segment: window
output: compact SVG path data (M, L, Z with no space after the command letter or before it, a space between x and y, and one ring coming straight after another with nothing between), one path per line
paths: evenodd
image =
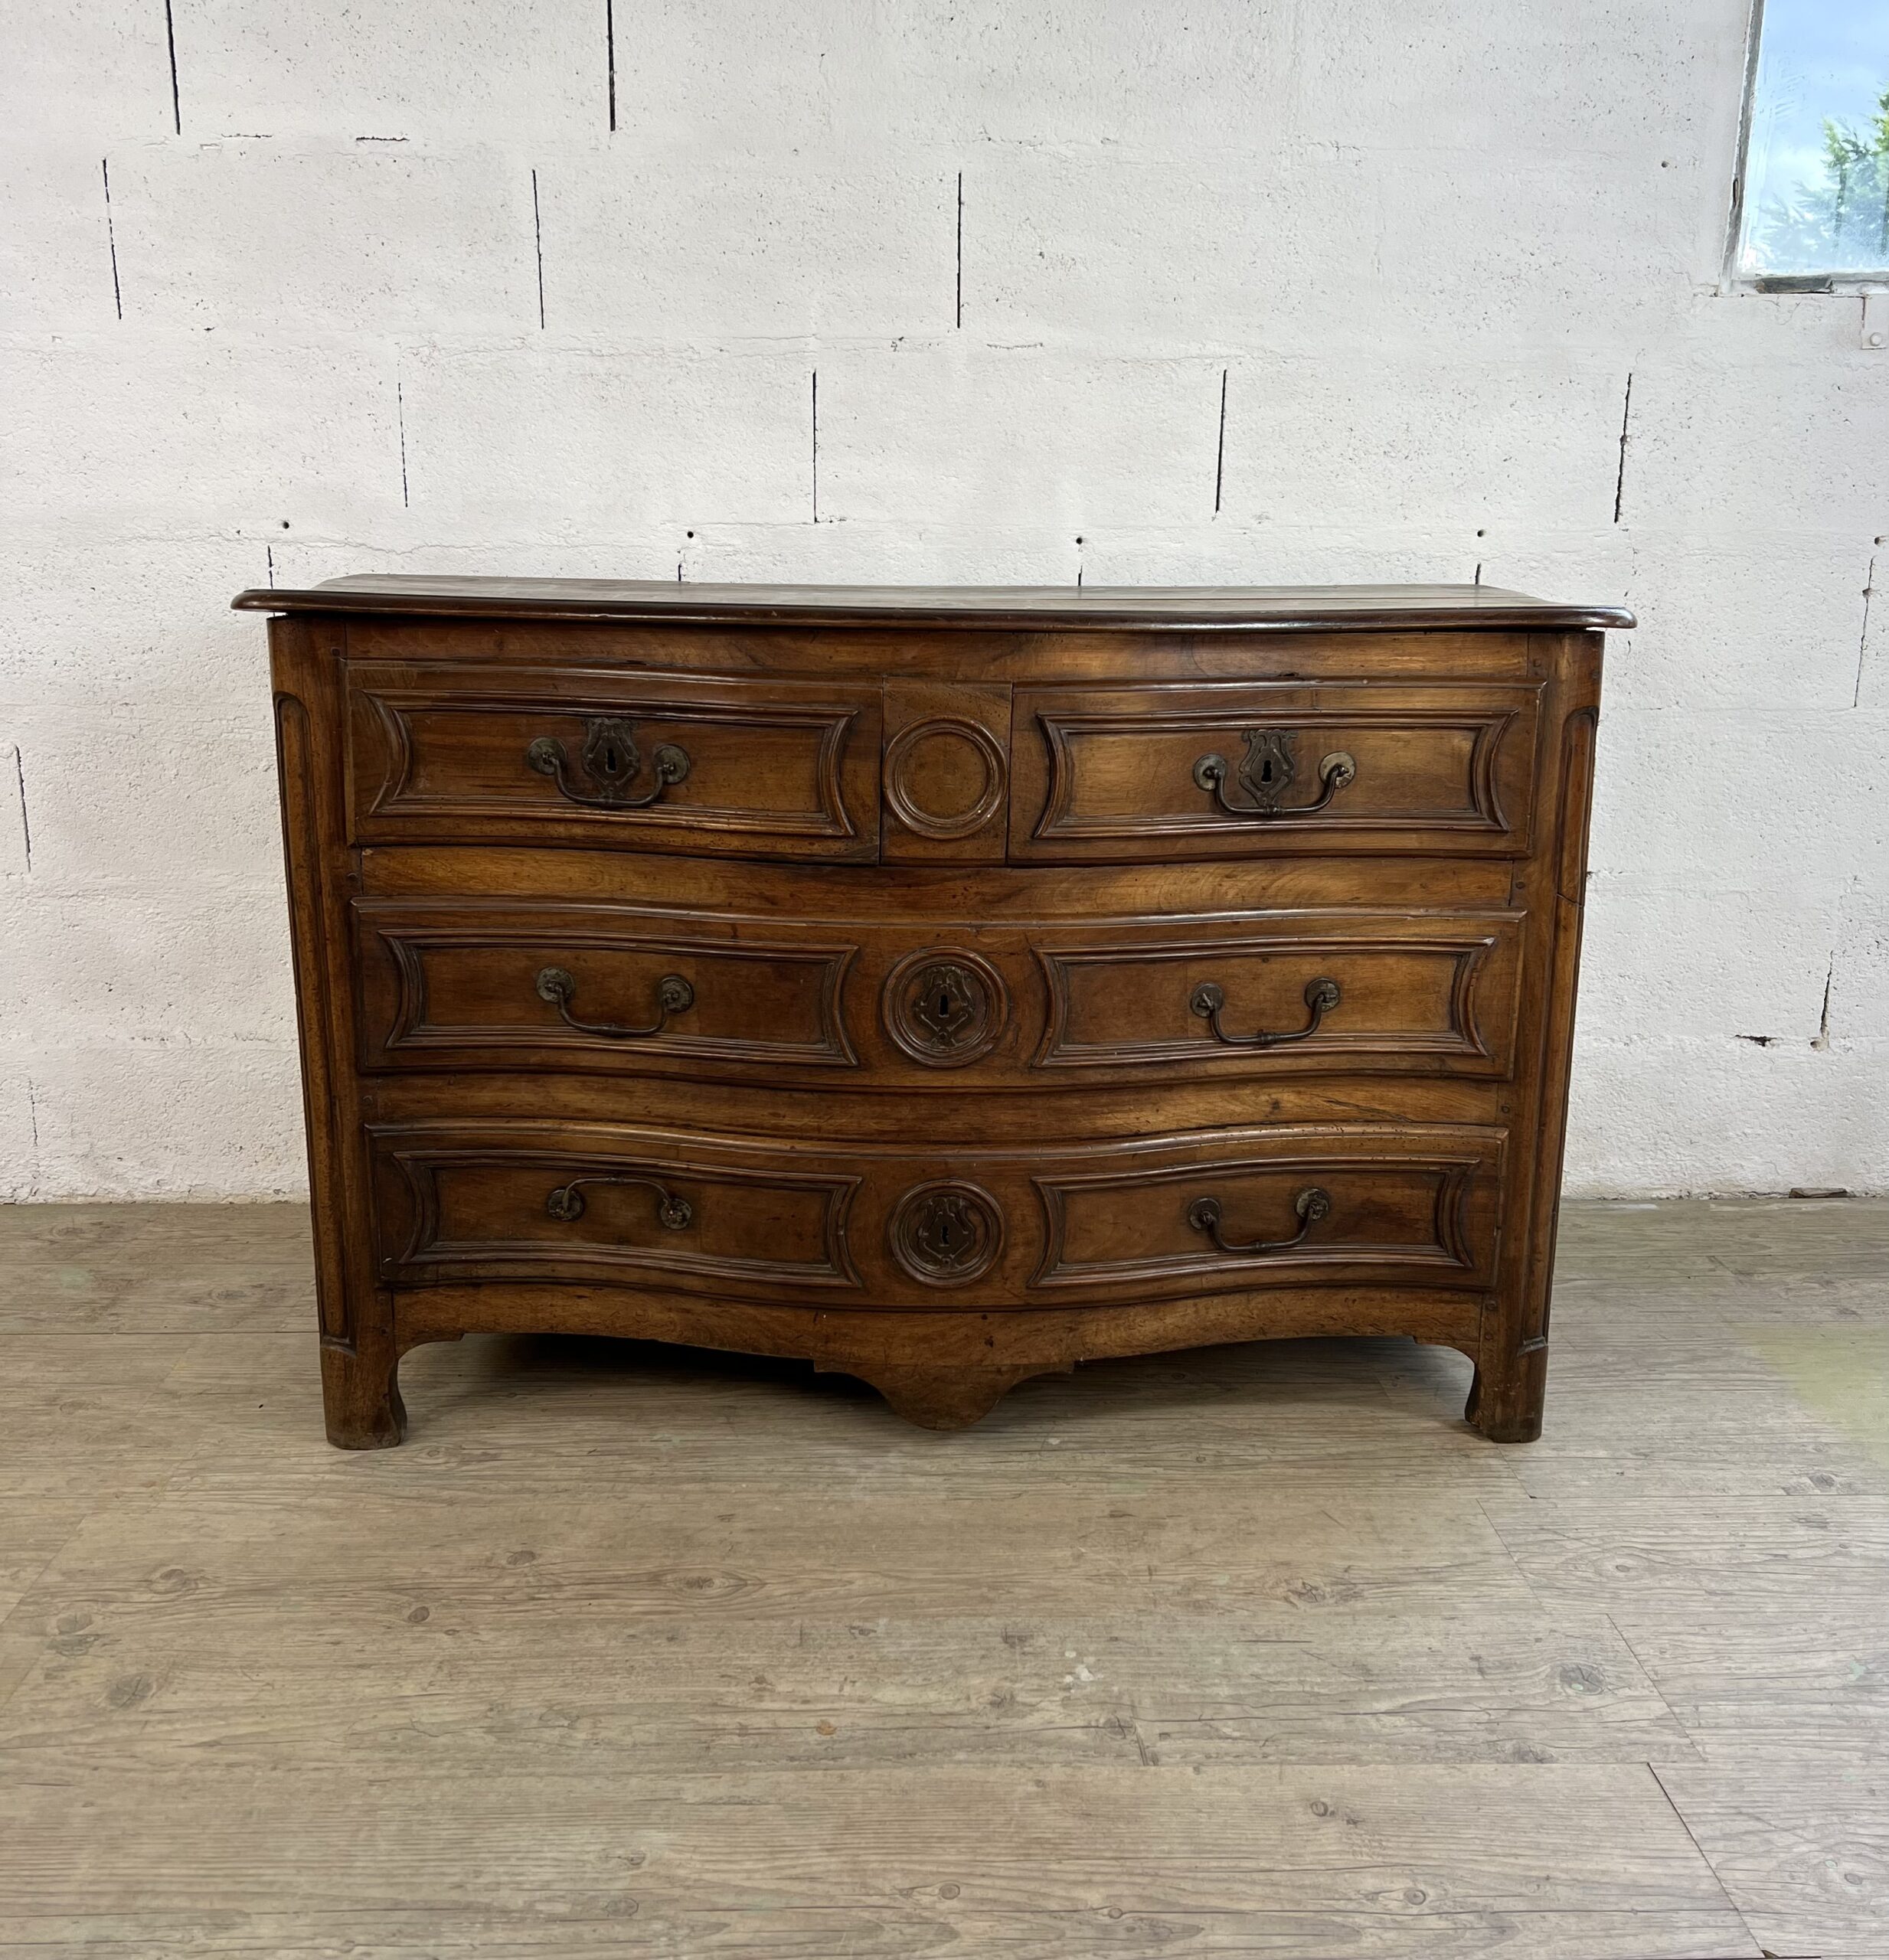
M1747 108L1734 270L1736 278L1768 287L1818 289L1842 283L1889 283L1889 0L1761 0Z

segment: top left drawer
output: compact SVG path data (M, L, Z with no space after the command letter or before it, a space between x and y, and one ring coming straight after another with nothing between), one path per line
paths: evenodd
M502 672L472 664L356 662L348 668L347 775L351 838L359 843L562 842L593 846L629 841L641 849L699 854L865 862L878 857L881 696L877 687L768 680L719 679L613 669L508 667Z

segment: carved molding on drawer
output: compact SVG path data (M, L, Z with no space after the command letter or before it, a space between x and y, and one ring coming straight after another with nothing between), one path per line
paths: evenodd
M1011 848L1031 858L1185 855L1189 851L1261 855L1270 850L1475 848L1518 854L1527 849L1538 689L1515 685L1470 690L1338 685L1237 690L1221 698L1208 688L1117 690L1018 691ZM1243 795L1236 808L1225 795L1224 774L1253 749L1296 755L1306 788L1288 804Z
M1270 822L1275 830L1300 822L1333 831L1404 826L1500 832L1509 827L1496 792L1495 760L1503 738L1518 719L1516 711L1496 710L1477 717L1448 711L1374 714L1352 711L1322 714L1315 721L1315 740L1348 756L1359 737L1375 731L1397 734L1416 728L1440 733L1459 730L1469 736L1472 749L1465 776L1466 802L1456 808L1410 809L1361 815L1338 803L1302 814L1283 808ZM1040 715L1051 760L1050 798L1032 835L1038 838L1126 838L1171 831L1223 831L1238 819L1204 795L1198 815L1119 814L1087 818L1071 814L1077 766L1071 743L1084 737L1113 733L1139 738L1184 733L1206 742L1224 733L1229 724L1224 713L1195 712L1152 715ZM1286 712L1265 720L1241 715L1240 730L1271 726L1296 732L1306 727L1308 717Z
M609 693L581 669L510 674L513 688L492 690L490 676L446 669L436 685L420 684L408 669L356 672L352 679L351 805L356 822L391 837L410 824L430 835L442 822L568 829L573 835L690 834L727 848L751 840L844 854L868 845L878 830L878 703L792 698L792 683L751 684L674 676ZM621 802L583 792L584 748L605 727L633 730L642 792Z
M932 1068L956 1068L974 1063L990 1052L1005 1030L1010 1011L1009 991L992 963L962 949L940 946L920 949L898 961L888 975L881 992L881 1018L889 1037L910 1060Z
M1086 946L1064 949L1031 948L1044 975L1049 1009L1032 1067L1065 1070L1203 1063L1244 1069L1261 1056L1268 1068L1289 1059L1331 1070L1382 1063L1386 1059L1460 1060L1479 1073L1502 1073L1511 1065L1520 966L1515 923L1498 933L1413 932L1391 938L1314 933ZM1203 1013L1200 996L1211 987L1224 1002L1244 963L1255 960L1290 977L1273 1045L1215 1034L1213 1016ZM1146 1032L1113 1040L1076 1039L1080 980L1112 972L1135 998L1146 998L1151 988L1132 985L1136 975L1172 975L1171 984L1157 980ZM1403 985L1386 988L1401 1002L1412 994L1408 963L1431 969L1437 1018L1433 1027L1386 1027L1351 978L1378 962L1407 963ZM1494 992L1499 955L1507 983ZM1345 975L1342 987L1326 979L1328 969Z
M767 1067L858 1067L860 1060L846 1029L842 1002L846 977L860 950L853 944L822 946L674 934L643 936L583 926L568 911L544 907L542 923L520 917L531 909L515 901L504 907L507 923L423 923L407 916L379 917L371 900L356 906L362 930L385 948L396 980L390 1008L368 1017L369 1054L395 1055L481 1048L556 1050L593 1063L660 1057ZM579 1027L534 981L534 969L551 965L574 977L599 1014L623 994L624 982L603 976L629 961L648 967L645 991L654 998L659 975L672 969L688 983L688 1006L666 1015L632 1054L610 1038ZM521 956L511 993L493 1005L516 1011L510 1018L434 1021L428 962L454 955ZM720 1019L750 997L757 984L774 986L797 972L807 976L804 995L815 1022L806 1038L700 1031L704 1011ZM779 1011L778 1004L755 1009L757 1023ZM387 1029L377 1044L371 1040L377 1023Z
M1427 1269L1466 1276L1485 1268L1494 1237L1492 1215L1480 1233L1472 1228L1470 1205L1479 1189L1493 1200L1501 1153L1402 1156L1321 1150L1289 1155L1231 1157L1131 1170L1032 1178L1044 1216L1044 1256L1029 1282L1032 1289L1093 1288L1172 1280L1184 1273L1257 1280L1282 1269L1312 1270L1321 1267ZM1073 1207L1104 1201L1113 1220L1146 1214L1159 1220L1165 1241L1104 1259L1072 1256ZM1201 1227L1204 1199L1236 1238L1264 1238L1270 1227L1304 1227L1307 1210L1295 1207L1309 1188L1319 1194L1311 1230L1259 1263L1246 1253L1223 1250ZM1423 1236L1371 1237L1367 1230L1400 1214L1421 1227Z
M521 790L478 795L449 791L429 795L411 788L413 749L411 719L417 714L471 717L507 715L535 725L554 724L580 744L595 711L555 700L361 693L355 697L371 709L388 746L388 767L368 799L366 813L376 816L407 814L512 815L521 809L541 809L554 816L581 815L558 800L554 786L541 797L530 786L547 779L525 758L529 743L518 744ZM703 801L596 812L600 818L616 822L685 821L704 828L755 829L849 839L858 835L840 794L839 758L856 714L851 710L776 710L651 704L639 712L640 723L667 727L701 724L755 731L779 730L815 735L818 743L814 781L816 807L806 811L778 811Z
M590 1155L548 1148L433 1145L371 1125L378 1158L398 1174L407 1214L400 1250L393 1251L392 1220L382 1222L382 1277L410 1283L499 1277L650 1280L688 1290L691 1281L725 1286L857 1290L861 1282L848 1244L848 1219L862 1180L852 1174L753 1169L677 1156ZM782 1257L777 1243L796 1227L818 1246L817 1256ZM469 1209L486 1229L479 1236L456 1233L453 1220L458 1209ZM587 1189L582 1204L557 1202L577 1185ZM449 1204L443 1178L467 1188Z
M1008 779L1008 760L1003 749L989 732L976 723L961 717L940 716L907 725L887 741L882 776L887 805L900 823L920 837L943 841L969 836L986 825L1004 807ZM980 792L959 810L939 812L926 807L924 791L917 779L923 750L941 746L968 749L982 768L983 779Z
M896 1203L887 1222L887 1244L894 1263L910 1276L928 1285L955 1286L969 1283L986 1273L1001 1256L1005 1238L1004 1215L997 1200L980 1187L959 1179L935 1181L908 1190Z

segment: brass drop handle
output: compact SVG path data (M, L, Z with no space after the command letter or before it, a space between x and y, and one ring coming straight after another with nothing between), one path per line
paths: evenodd
M1273 1241L1236 1242L1224 1239L1220 1230L1223 1211L1219 1200L1207 1196L1198 1199L1188 1207L1188 1223L1194 1230L1209 1233L1216 1248L1223 1253L1246 1256L1273 1255L1289 1251L1302 1244L1312 1227L1329 1216L1332 1202L1327 1191L1315 1185L1299 1191L1294 1202L1294 1212L1301 1222L1298 1231L1289 1238Z
M566 800L585 807L631 811L654 805L671 785L685 780L693 765L687 752L675 743L658 743L652 757L653 780L646 792L635 794L631 788L642 770L642 759L630 720L619 717L588 717L580 755L583 769L593 787L587 789L576 779L563 741L543 736L528 744L524 758L532 770L552 779Z
M1319 764L1321 791L1311 802L1289 805L1283 799L1297 775L1296 731L1267 728L1244 730L1247 750L1237 772L1237 780L1245 793L1244 800L1236 800L1227 793L1232 772L1225 756L1212 753L1198 758L1191 772L1196 786L1212 794L1218 807L1228 815L1263 818L1306 816L1322 810L1358 775L1358 764L1351 753L1338 750L1325 754Z
M537 974L535 988L539 998L556 1006L564 1022L576 1031L610 1039L642 1039L662 1032L670 1016L687 1011L694 1004L695 995L689 982L678 974L665 975L658 982L657 992L658 1015L651 1024L637 1027L579 1021L569 1010L577 983L567 970L549 966Z
M1188 1004L1193 1014L1208 1021L1213 1039L1228 1046L1250 1049L1268 1049L1306 1040L1317 1031L1325 1015L1338 1005L1342 995L1338 983L1327 976L1309 982L1302 995L1311 1016L1304 1027L1283 1032L1260 1031L1246 1037L1228 1034L1222 1024L1224 992L1217 983L1204 982L1195 989Z
M633 1185L647 1187L656 1194L658 1221L668 1230L683 1230L692 1222L693 1211L688 1203L655 1178L639 1174L623 1173L580 1178L550 1191L545 1205L549 1217L563 1222L571 1222L583 1216L587 1204L580 1187L585 1185Z

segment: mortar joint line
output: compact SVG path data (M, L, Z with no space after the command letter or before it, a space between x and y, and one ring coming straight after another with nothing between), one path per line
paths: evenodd
M1863 594L1863 608L1859 637L1858 659L1851 707L1859 707L1868 648L1870 619L1878 559L1871 554Z
M534 254L540 328L543 331L546 325L544 268L538 172L534 167L531 172L534 220Z
M27 797L24 779L22 751L16 742L13 750L26 870L30 874L32 869L33 850Z
M1619 444L1619 458L1613 522L1616 524L1621 523L1623 503L1624 475L1628 447L1633 372L1629 371L1626 377Z
M962 327L963 270L963 219L964 216L963 174L961 169L956 176L955 327L960 331Z
M1216 452L1214 514L1217 517L1221 511L1229 369L1223 367L1220 397Z
M119 272L116 250L115 229L111 204L109 178L109 160L101 158L101 172L107 228L108 248L111 266L116 318L122 322L123 316Z
M181 100L175 44L172 0L165 0L165 13L168 57L173 108L174 132L181 136Z
M617 112L613 10L613 0L604 0L606 51L608 126L610 132L615 133L617 127Z

